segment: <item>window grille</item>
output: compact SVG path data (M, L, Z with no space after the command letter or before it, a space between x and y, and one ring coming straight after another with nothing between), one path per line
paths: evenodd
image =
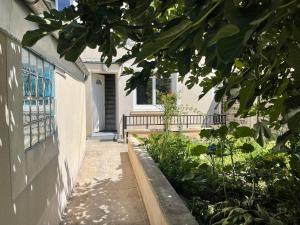
M54 66L26 49L22 49L22 68L23 90L23 114L24 136L24 146L25 150L30 148L36 144L45 140L49 136L54 133L56 129L55 122L55 110L54 87Z

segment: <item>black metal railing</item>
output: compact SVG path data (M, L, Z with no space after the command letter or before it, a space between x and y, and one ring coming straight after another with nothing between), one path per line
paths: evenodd
M189 126L193 126L197 125L201 127L206 127L206 128L212 125L225 125L226 123L226 115L224 114L217 114L213 115L175 115L170 117L170 120L169 125L173 125L184 126L189 129ZM125 131L130 127L143 126L147 129L151 126L164 126L165 124L165 116L163 115L131 115L129 116L123 115L123 136L125 139Z

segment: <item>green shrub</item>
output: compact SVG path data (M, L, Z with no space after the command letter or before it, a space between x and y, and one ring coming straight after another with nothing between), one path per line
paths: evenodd
M154 161L159 163L159 166L162 171L173 184L175 185L186 169L185 160L188 156L187 153L188 153L187 149L191 141L180 133L158 133L150 136L150 138L145 141L146 148L154 160Z
M263 147L257 144L254 139L246 135L251 134L251 130L242 128L242 133L228 132L224 127L223 130L217 131L218 135L208 135L217 132L212 130L206 132L207 137L198 141L193 141L179 133L159 133L151 135L145 142L146 148L160 168L180 195L184 197L192 213L201 224L276 224L293 225L300 224L300 184L297 175L298 158L293 154L272 151L274 143L267 144Z

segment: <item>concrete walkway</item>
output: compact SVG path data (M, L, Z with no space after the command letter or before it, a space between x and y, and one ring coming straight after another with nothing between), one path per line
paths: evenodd
M83 224L124 225L147 225L149 224L144 205L139 192L134 174L132 170L127 151L127 145L113 142L100 142L97 140L88 140L86 155L77 180L77 184L66 208L64 217L61 223L63 225Z

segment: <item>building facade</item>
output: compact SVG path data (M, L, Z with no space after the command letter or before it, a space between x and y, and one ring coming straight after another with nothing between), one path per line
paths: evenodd
M0 224L7 225L15 225L58 224L60 216L72 187L85 153L86 129L85 85L84 80L88 72L80 60L75 63L68 62L60 58L56 51L57 42L55 36L49 36L40 41L32 48L22 48L20 41L27 30L37 29L36 25L23 19L31 12L38 13L47 9L47 5L42 1L0 0L0 209Z
M156 77L151 78L145 87L134 89L128 96L124 90L126 86L126 82L130 76L122 76L124 67L131 67L133 62L129 61L122 65L113 63L108 69L104 64L100 62L100 53L92 49L86 49L81 56L84 63L90 74L86 82L87 124L87 135L90 136L100 131L115 131L117 136L122 139L122 133L123 115L154 115L161 114L163 109L160 103L159 94L171 92L176 94L178 98L177 103L187 114L206 115L221 114L220 108L214 100L214 90L212 90L199 101L199 96L202 90L199 86L195 85L191 90L186 87L185 82L188 78L188 76L183 82L179 82L175 73L170 79L160 79ZM125 53L119 50L117 58Z

